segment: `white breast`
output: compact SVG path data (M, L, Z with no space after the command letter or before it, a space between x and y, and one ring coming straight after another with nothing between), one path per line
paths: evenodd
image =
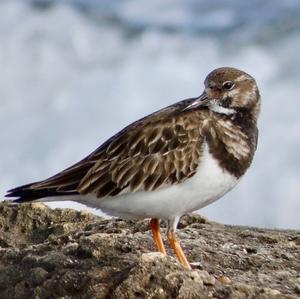
M107 214L124 218L150 218L171 219L175 217L179 217L185 213L197 210L213 202L221 197L235 186L238 180L237 178L221 168L218 163L208 151L208 146L206 145L196 174L182 183L176 185L168 186L152 192L147 192L141 191L133 193L128 192L115 197L109 197L101 199L89 195L76 198L73 199L94 208L100 209Z

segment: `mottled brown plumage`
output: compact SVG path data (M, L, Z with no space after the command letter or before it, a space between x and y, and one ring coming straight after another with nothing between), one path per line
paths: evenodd
M188 111L182 114L180 107L169 107L133 124L125 129L86 158L79 163L68 169L44 181L35 184L30 187L35 189L54 188L58 191L77 191L82 194L95 193L99 197L116 195L128 187L132 193L141 189L151 191L168 184L178 183L189 178L195 173L201 154L203 136L199 129L199 122L202 122L205 115L201 113L190 119L192 111Z
M100 201L104 198L114 198L120 196L121 201L124 193L149 192L180 184L191 179L199 170L200 166L204 163L203 158L207 149L209 153L217 162L222 171L231 175L237 180L244 174L250 165L256 149L258 132L256 124L260 108L260 96L255 80L249 75L239 70L231 68L220 68L210 73L205 80L205 92L199 97L184 100L154 113L128 126L107 141L83 160L63 171L45 180L23 186L10 190L7 196L12 197L18 197L17 202L28 201L50 196L73 195L92 195ZM172 228L177 220L176 215L170 215L169 231L168 236L172 246L178 247L177 241L172 233ZM151 225L159 251L165 252L157 231L158 223L153 221ZM185 266L189 266L183 252L176 252L179 259ZM221 196L233 187L228 185L228 190L222 189ZM187 196L183 201L190 201ZM133 212L132 206L128 211Z
M179 105L169 107L135 123L125 129L86 158L75 165L46 180L31 185L30 189L54 189L60 192L78 191L83 194L96 193L98 197L109 196L115 196L128 187L132 193L141 189L148 191L154 190L166 184L178 183L194 175L201 157L202 145L204 139L208 142L211 152L223 167L238 177L244 174L251 162L256 147L257 137L256 129L250 132L243 132L242 127L236 126L234 120L220 117L207 109L198 111L190 110L182 113ZM248 116L243 114L242 118Z

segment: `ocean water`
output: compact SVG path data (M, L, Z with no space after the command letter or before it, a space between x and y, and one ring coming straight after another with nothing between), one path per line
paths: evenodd
M231 66L245 70L256 78L261 91L263 104L259 125L259 144L253 165L237 187L223 198L199 212L213 220L231 224L253 225L263 227L300 228L300 98L299 94L300 78L300 2L295 0L239 1L217 1L201 0L176 1L170 0L134 1L83 1L27 1L1 0L0 5L0 169L0 193L2 198L6 190L18 185L45 178L78 161L127 124L143 116L181 99L199 95L203 89L203 81L207 73L216 67ZM85 208L71 202L51 203L52 207L66 207Z

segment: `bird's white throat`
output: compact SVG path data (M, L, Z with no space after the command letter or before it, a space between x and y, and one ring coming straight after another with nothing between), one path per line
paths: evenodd
M220 104L215 103L212 103L209 107L210 110L215 112L218 113L222 114L229 115L236 113L236 110L231 108L227 108L219 105Z

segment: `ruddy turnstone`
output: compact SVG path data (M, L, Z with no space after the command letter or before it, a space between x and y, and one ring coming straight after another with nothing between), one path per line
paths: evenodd
M150 218L150 225L158 251L167 254L160 233L159 219L168 220L167 237L179 260L186 268L191 267L175 235L177 224L183 214L197 210L217 200L234 187L251 164L257 144L258 130L256 125L260 109L260 94L254 78L242 71L234 68L224 67L212 71L204 81L205 91L198 97L183 100L147 116L131 124L105 142L93 152L78 163L47 179L18 187L8 191L7 197L17 197L14 202L72 200L103 211L109 215L135 219Z

